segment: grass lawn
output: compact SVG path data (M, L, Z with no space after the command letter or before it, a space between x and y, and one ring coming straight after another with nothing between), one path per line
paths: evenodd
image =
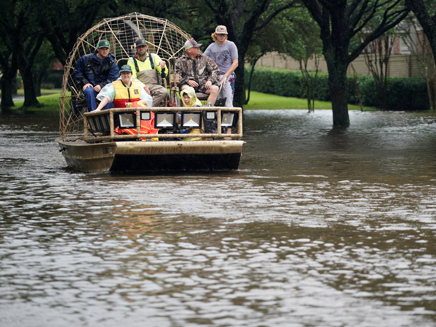
M251 91L250 96L250 100L248 104L244 106L244 109L252 110L261 109L308 109L307 103L307 99L294 98L256 92ZM319 101L315 101L315 109L331 109L332 107L331 102ZM349 110L361 110L360 106L356 105L348 105ZM375 110L375 108L369 107L363 107L363 110Z
M15 106L12 108L12 112L19 114L33 114L47 116L59 116L59 101L60 89L44 89L40 91L42 95L37 98L41 105L41 107L31 107L24 110L22 107L24 100L14 101ZM24 96L24 91L20 89L18 92L18 96Z
M43 96L53 94L58 94L62 91L59 89L41 89L41 93ZM24 89L18 89L17 94L19 96L24 96Z
M248 104L243 107L247 110L267 109L271 110L278 109L307 109L307 100L305 99L293 98L255 92L250 92L250 100ZM41 90L42 96L38 97L38 101L41 103L42 107L35 107L27 108L27 110L22 110L23 100L15 101L15 105L12 109L18 113L22 112L27 113L53 115L58 115L60 90ZM315 109L331 109L331 102L315 101ZM360 110L360 107L356 105L349 105L349 110ZM375 108L368 107L364 107L364 110L375 110ZM19 90L18 94L22 95L23 90Z

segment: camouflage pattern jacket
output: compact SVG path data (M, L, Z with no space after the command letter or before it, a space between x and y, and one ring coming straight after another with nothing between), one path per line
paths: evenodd
M211 81L213 85L218 85L219 82L220 72L218 65L211 59L203 54L199 54L195 59L191 59L187 54L186 53L176 61L176 72L179 76L179 87L187 83L188 80L192 80L196 81L199 85L198 89L201 91L204 87L207 81Z

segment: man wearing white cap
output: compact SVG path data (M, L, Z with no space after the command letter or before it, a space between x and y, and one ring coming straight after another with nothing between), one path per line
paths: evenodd
M185 42L185 47L186 53L176 61L176 72L179 76L179 87L182 91L188 87L192 87L196 90L194 91L208 94L209 96L207 100L208 104L214 105L218 95L219 89L218 85L220 73L219 67L217 65L212 59L200 53L200 48L201 44L198 44L193 38Z
M221 75L220 76L220 84L223 86L219 98L226 98L225 107L233 107L233 94L230 80L235 78L234 70L238 67L238 51L234 42L227 40L228 35L226 26L222 25L217 26L215 31L212 35L212 37L215 42L209 45L204 54L214 60L219 67Z

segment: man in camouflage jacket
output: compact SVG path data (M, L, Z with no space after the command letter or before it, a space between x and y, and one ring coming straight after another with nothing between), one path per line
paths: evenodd
M208 104L214 105L218 95L219 90L218 83L219 83L220 71L218 65L210 58L204 55L200 54L200 48L201 44L199 44L193 39L192 39L185 42L185 46L186 54L179 58L176 62L176 72L179 76L179 87L181 91L188 87L192 87L196 90L194 91L208 94L209 96L207 100Z

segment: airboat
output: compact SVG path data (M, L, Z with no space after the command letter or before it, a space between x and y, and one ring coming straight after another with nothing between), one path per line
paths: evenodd
M182 107L177 85L178 77L175 71L175 60L183 54L185 42L192 37L168 20L136 13L132 13L121 17L104 19L79 37L68 58L64 69L63 84L59 101L60 109L60 137L56 140L69 168L84 172L141 173L165 171L229 171L238 169L244 142L242 138L242 108L224 107ZM84 55L95 51L95 47L99 40L108 39L111 45L110 51L115 57L119 67L135 54L134 44L138 38L146 40L150 52L158 54L161 59L166 61L169 72L163 83L168 92L167 98L161 107L142 107L116 108L93 112L88 112L81 90L74 79L74 65ZM154 115L154 134L143 134L141 122L149 119ZM129 135L115 133L116 128L137 131ZM187 128L195 128L200 132L194 135L185 133ZM205 129L206 125L213 128Z

